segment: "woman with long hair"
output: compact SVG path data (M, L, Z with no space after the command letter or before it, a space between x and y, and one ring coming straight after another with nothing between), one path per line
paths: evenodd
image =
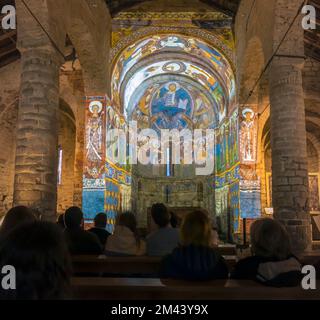
M144 241L140 239L137 228L137 224L136 219L134 214L130 212L126 212L121 214L117 217L117 221L114 232L111 236L108 237L105 249L106 249L106 255L127 256L138 256L146 254L146 245Z
M181 246L173 250L171 254L165 257L162 262L160 276L163 278L172 278L190 280L202 280L225 279L228 277L228 269L223 257L212 247L212 229L210 220L206 211L198 210L192 212L184 217L180 231L180 240Z

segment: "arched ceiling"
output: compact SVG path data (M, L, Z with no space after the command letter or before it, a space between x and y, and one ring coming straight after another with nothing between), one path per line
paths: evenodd
M176 127L216 127L228 113L228 107L235 106L235 82L233 70L229 62L222 53L202 40L189 36L174 34L163 34L148 37L140 40L124 49L115 62L112 77L112 95L113 103L124 112L128 119L136 118L145 119L145 125L151 121L151 125L158 123L157 128L173 128L176 121ZM166 118L163 122L155 118L156 116Z

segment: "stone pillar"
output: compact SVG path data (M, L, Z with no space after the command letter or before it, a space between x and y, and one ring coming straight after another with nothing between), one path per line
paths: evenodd
M285 225L291 237L292 245L294 251L300 252L310 248L311 240L311 235L310 218L308 206L308 170L305 113L304 96L302 84L302 70L304 63L303 58L279 56L276 56L273 61L270 72L271 128L272 168L272 184L274 216Z
M57 188L58 124L57 118L59 103L59 77L60 57L54 48L47 47L29 48L21 50L21 86L19 112L16 139L16 154L15 173L14 196L14 205L26 205L40 210L43 219L53 221L56 216Z

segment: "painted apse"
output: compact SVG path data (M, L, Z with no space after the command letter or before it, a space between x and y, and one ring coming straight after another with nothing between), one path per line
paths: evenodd
M189 34L173 27L174 23L172 17L162 20L162 27L159 27L159 18L167 13L151 13L145 17L136 17L134 13L126 13L114 18L112 42L113 47L110 59L113 68L111 80L111 99L104 97L86 97L86 150L83 181L83 209L86 221L91 221L98 212L106 212L108 217L108 227L111 232L118 212L133 209L137 214L139 227L148 227L147 211L154 202L165 202L171 207L202 207L208 209L212 217L216 219L227 239L237 241L241 232L241 218L255 218L259 216L260 208L258 199L259 183L255 176L256 148L257 139L256 114L250 109L238 109L233 66L233 45L231 22L222 13L202 14L187 13L179 15L186 25L192 25ZM119 151L106 147L106 137L109 130L117 128L127 129L130 121L137 121L138 130L151 128L159 132L163 129L215 129L215 146L211 153L215 160L214 172L208 176L195 176L194 166L176 165L164 168L157 164L141 168L137 165L120 165L113 160L110 152L114 154ZM226 22L223 28L202 31L201 26L194 27L194 21L209 21ZM139 26L133 22L139 20Z

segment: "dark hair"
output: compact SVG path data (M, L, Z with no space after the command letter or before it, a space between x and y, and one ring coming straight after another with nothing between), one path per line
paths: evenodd
M155 203L157 204L153 204L151 210L151 214L154 221L160 228L166 227L170 222L170 214L167 208L164 204L160 203Z
M172 228L177 228L179 223L177 216L173 213L175 212L170 211L170 223Z
M0 290L0 298L19 300L47 300L69 298L70 287L71 267L70 258L62 230L57 225L48 222L34 221L36 222L27 223L16 228L4 238L0 246L0 265L10 265L14 267L16 271L16 290Z
M138 232L137 231L137 224L135 216L132 212L126 211L128 212L121 213L117 218L117 224L121 226L124 226L128 228L134 233Z
M80 208L73 206L75 207L71 207L66 210L64 216L64 221L65 227L70 229L73 228L77 228L81 227L83 220L83 214Z
M128 211L127 212L121 213L121 214L117 216L117 224L120 226L124 226L128 228L133 232L137 242L137 245L140 245L140 237L138 233L137 227L137 223L135 215L132 212Z
M5 216L1 226L0 231L1 235L5 235L6 234L22 224L35 221L36 219L32 212L28 207L22 206L18 206L10 209Z
M101 228L105 228L107 224L107 215L104 213L100 213L96 215L94 219L94 223L95 227Z

